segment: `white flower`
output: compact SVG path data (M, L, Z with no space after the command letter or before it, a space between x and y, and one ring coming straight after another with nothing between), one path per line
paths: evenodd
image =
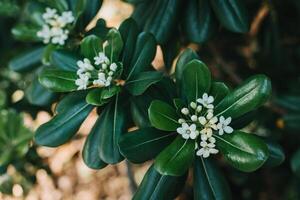
M42 29L41 30L37 32L37 36L43 39L43 41L45 44L49 43L52 35L50 28L48 25L43 25Z
M197 121L198 117L196 115L192 115L191 118L192 121L195 122Z
M74 17L71 11L66 11L62 13L61 17L63 21L67 24L69 24L73 22L75 18Z
M87 86L89 82L88 83L90 76L90 74L88 73L84 73L86 74L81 74L79 75L79 79L76 80L75 83L78 87L77 90L87 89Z
M201 125L205 126L204 127L200 132L202 134L204 134L204 136L200 136L205 140L208 138L212 136L213 130L217 130L217 126L216 123L218 122L218 118L213 116L213 114L212 112L208 112L205 118L202 116L198 118L198 119ZM206 139L204 139L205 137Z
M211 109L215 108L214 107L212 103L214 102L214 97L212 96L208 96L207 92L206 94L205 92L202 97L202 98L197 99L197 102L201 104L206 108Z
M103 52L99 52L99 53L95 58L94 56L95 64L96 65L105 64L103 63L108 64L109 63L109 59L108 58ZM103 66L102 67L103 69Z
M89 59L85 58L84 57L83 61L79 60L78 62L77 60L77 64L79 68L85 71L90 71L94 70L94 68Z
M61 29L59 30L63 31L59 34L54 35L54 33L51 41L54 45L55 44L64 45L66 40L68 39L68 33L67 29L66 31L64 31Z
M112 63L110 66L110 70L115 71L116 71L118 66L117 67L116 63Z
M200 144L201 147L196 153L197 156L203 156L201 157L205 158L209 157L210 154L217 154L219 152L216 148L215 150L215 138L211 137L208 142L206 141L201 141Z
M55 14L56 16L57 10L56 9L52 9L48 7L47 6L46 11L42 16L45 21L47 21L52 18L54 18Z
M187 115L189 114L189 112L188 108L182 108L181 111L182 114Z
M219 131L219 135L223 135L225 131L225 133L231 133L233 132L233 128L228 125L231 123L232 118L230 117L229 116L226 120L223 116L220 116L219 121L218 125L217 123L217 128Z
M191 124L190 127L187 123L183 123L181 127L177 128L177 132L185 139L194 139L199 135L199 131L196 130L196 128L197 128L195 124Z

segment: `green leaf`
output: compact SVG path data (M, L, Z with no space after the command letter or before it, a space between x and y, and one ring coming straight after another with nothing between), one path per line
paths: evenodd
M300 177L300 149L298 149L292 156L291 160L290 161L291 168L294 174L298 176L296 177Z
M244 114L257 108L267 101L271 93L271 85L270 81L266 76L262 75L256 75L251 77L245 81L237 88L228 94L215 108L215 114L218 116L222 115L225 117L229 117L236 118Z
M117 29L112 28L112 29L109 30L107 37L107 45L105 48L105 52L106 56L110 59L111 62L117 62L122 51L123 45L122 37Z
M54 92L67 92L74 91L76 90L78 86L75 83L76 79L78 78L76 72L66 71L58 69L46 69L42 71L39 77L39 80L42 85L47 88Z
M98 88L92 89L88 94L86 98L87 103L91 104L92 105L100 106L108 102L111 97L112 97L121 91L121 88L118 86L110 86L112 87Z
M6 105L7 101L7 97L6 93L2 90L0 88L0 109Z
M195 155L195 141L193 140L184 140L181 136L177 136L177 138L160 153L155 160L155 169L163 175L180 176L187 172L187 171L192 163L193 163Z
M130 67L130 63L132 59L134 53L136 41L137 41L137 38L139 31L137 23L131 18L129 18L122 22L122 23L119 28L119 31L121 35L122 39L124 43L124 46L121 57L121 61L123 64L124 68L124 72L125 78L128 74L129 68Z
M102 46L103 44L102 40L98 37L94 35L90 35L86 37L81 41L80 48L81 53L84 57L89 59L89 60L93 61L95 56L97 56L99 52L102 52L103 50Z
M208 93L210 89L211 83L211 74L209 70L206 65L202 62L198 60L193 60L188 63L188 65L187 63L182 75L181 88L180 86L181 92L181 98L185 100L186 100L187 103L194 101L195 103L198 98L201 98L204 93Z
M23 17L30 20L30 22L37 26L38 26L42 27L44 24L45 23L43 18L42 15L45 11L45 5L39 2L35 1L29 1L25 4L24 11L24 15Z
M143 179L142 182L133 197L133 200L145 200L143 199L152 200L173 200L182 190L185 184L186 178L187 178L187 174L177 177L179 176L173 176L161 175L152 165L148 170Z
M197 157L195 162L194 169L194 199L213 200L228 200L232 199L228 183L226 182L225 178L213 160L209 159L204 159L201 157Z
M300 103L299 105L300 100L300 96L288 95L283 95L285 96L280 96L276 99L276 103L281 106L289 110L294 111L298 111L299 113L300 109Z
M283 118L284 124L284 128L288 130L291 130L296 131L300 130L300 122L299 124L300 118L300 114L296 113L297 114L285 114Z
M44 49L44 47L38 47L33 49L32 49L25 52L12 59L9 63L9 68L14 71L21 72L30 71L37 67L38 67L41 62L42 57Z
M69 51L63 50L56 50L52 52L50 59L51 64L56 67L62 70L69 71L76 71L78 70L77 61L81 58L77 55Z
M26 96L26 97L30 103L31 104L39 106L47 106L49 105L56 99L57 95L43 87L39 82L37 76L36 78L35 76L33 81L26 90L25 94Z
M218 18L221 24L227 29L234 32L243 33L247 32L249 29L249 23L247 11L243 1L237 0L211 0L210 2L216 15Z
M148 127L150 128L145 128L130 132L122 136L119 144L120 146L120 150L123 156L131 162L136 163L142 163L151 159L155 158L165 147L171 143L177 134L173 132L172 133L168 133L160 131L154 128Z
M209 39L213 34L216 30L216 22L209 3L209 0L190 0L187 2L187 6L184 18L183 24L183 28L185 32L185 34L189 41L197 43L202 43Z
M126 82L125 87L131 94L135 96L140 95L146 91L151 85L158 82L163 78L163 74L161 72L155 71L148 71L146 72L142 72L137 75L133 77L128 81Z
M98 129L101 133L100 145L99 150L100 158L105 162L111 164L115 164L123 160L123 156L121 154L119 150L119 142L121 135L126 132L127 128L127 121L128 117L125 105L121 103L125 100L118 95L116 95L115 100L108 104L102 112L99 119L101 122Z
M228 87L227 87L225 83L221 82L213 82L211 86L210 95L212 95L214 98L214 104L217 105L230 91Z
M176 82L178 86L180 85L182 78L183 71L184 71L188 63L193 60L199 58L196 52L193 50L189 48L185 49L180 55L176 64L175 72Z
M163 53L163 57L165 69L168 72L170 72L172 68L173 64L173 63L179 52L181 47L180 42L178 36L178 34L174 34L174 36L168 40L165 44L161 45L161 48Z
M228 163L237 169L246 172L251 172L256 170L262 166L266 161L268 159L269 153L267 146L261 139L256 136L252 134L248 134L241 131L234 131L233 133L224 135L222 136L214 135L217 140L216 143L217 147L221 152L224 156Z
M267 139L264 139L264 141L267 146L269 152L269 156L267 160L264 165L266 167L275 167L281 164L285 159L285 155L281 146L275 142L271 140Z
M101 169L107 166L107 164L100 159L99 154L99 149L101 142L101 132L99 131L101 127L101 124L100 117L99 117L88 136L85 142L84 147L82 153L83 160L87 166L93 169Z
M181 99L177 98L175 98L174 100L173 98L173 103L176 109L177 113L181 114L181 110L184 106L185 108L185 106Z
M40 145L51 147L56 147L61 145L65 143L71 139L75 135L79 129L81 125L93 108L93 107L89 105L85 102L85 98L86 92L77 92L75 93L71 93L64 98L69 98L73 105L68 108L63 110L57 114L48 122L42 125L37 129L35 137L35 142Z
M107 34L110 29L106 25L106 21L103 19L101 18L97 20L95 27L88 31L85 35L95 35L99 37L103 40L106 39Z
M85 26L89 24L97 14L99 11L101 7L103 1L101 0L86 0L86 1L83 14L83 23Z
M39 27L33 25L25 24L17 24L16 26L12 28L11 33L12 31L12 34L16 40L24 41L29 42L34 42L41 41L41 40L37 35L38 30L39 32Z
M134 53L128 70L129 71L125 73L128 74L127 79L127 80L131 80L131 78L148 68L149 68L155 56L156 52L156 43L155 39L152 34L144 32L143 32L138 35L138 36L135 47Z
M155 128L166 131L173 131L177 129L180 125L177 120L178 120L179 117L178 116L175 109L168 104L162 101L158 100L153 100L148 110L149 119L151 123Z

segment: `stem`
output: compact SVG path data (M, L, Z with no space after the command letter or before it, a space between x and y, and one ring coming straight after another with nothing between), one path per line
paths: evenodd
M125 163L126 163L127 171L128 178L129 180L131 193L134 194L137 189L137 185L135 181L133 172L132 171L132 167L130 163L126 160Z

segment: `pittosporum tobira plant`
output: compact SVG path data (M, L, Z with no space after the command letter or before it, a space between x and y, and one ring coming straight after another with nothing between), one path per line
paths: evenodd
M49 65L50 56L54 50L62 48L76 49L84 36L91 34L105 35L107 31L106 25L103 19L98 20L97 25L91 30L87 30L86 27L96 15L102 5L102 1L96 0L87 1L85 0L76 1L64 0L59 1L45 0L38 1L29 1L25 4L20 21L12 30L13 36L18 40L25 42L31 42L33 47L24 51L11 60L9 64L10 69L19 72L30 72L27 76L33 76L32 81L28 87L26 92L26 96L29 102L32 104L40 106L47 106L56 99L57 95L43 88L38 82L37 77L41 70Z
M49 67L41 72L39 79L42 85L55 92L72 92L64 97L58 104L56 108L56 113L53 119L39 127L36 132L35 139L36 143L46 146L55 147L63 144L72 138L88 115L95 108L101 109L101 113L86 141L83 152L83 158L85 162L89 167L99 169L104 167L108 164L114 164L124 159L119 150L119 138L131 125L130 105L135 104L130 100L135 96L142 95L150 86L162 80L163 74L151 68L151 63L154 58L156 51L156 45L155 38L149 33L139 32L138 27L134 20L128 19L123 22L119 29L111 29L105 38L101 38L94 35L87 36L82 41L80 47L80 55L76 57L70 57L62 51L54 52L52 62L54 67ZM62 56L57 57L58 53Z
M284 157L281 150L278 156L271 143L267 142L255 135L236 129L238 120L251 111L256 109L267 101L271 93L271 83L265 75L256 75L248 79L235 89L231 90L223 83L212 80L210 71L204 63L197 59L195 53L187 49L180 57L178 61L175 74L179 97L173 100L173 105L160 100L154 100L151 104L148 111L150 121L153 127L145 128L137 130L132 133L122 136L120 144L121 151L128 160L138 163L154 158L154 166L150 168L134 198L135 199L151 198L158 199L170 199L175 197L179 190L172 193L170 187L178 187L179 182L183 185L189 167L194 166L194 191L195 199L201 199L205 198L212 199L221 197L226 200L230 198L229 187L212 159L220 152L228 163L235 168L244 172L253 172L265 164L278 165L283 161ZM169 184L165 186L156 185L163 180ZM156 187L161 188L160 193L156 192Z

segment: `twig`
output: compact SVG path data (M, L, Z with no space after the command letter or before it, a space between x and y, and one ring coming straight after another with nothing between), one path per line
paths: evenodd
M265 3L264 2L258 11L252 22L250 27L249 36L252 37L256 36L259 31L261 25L266 16L268 16L269 12L270 12L270 8L268 4Z

